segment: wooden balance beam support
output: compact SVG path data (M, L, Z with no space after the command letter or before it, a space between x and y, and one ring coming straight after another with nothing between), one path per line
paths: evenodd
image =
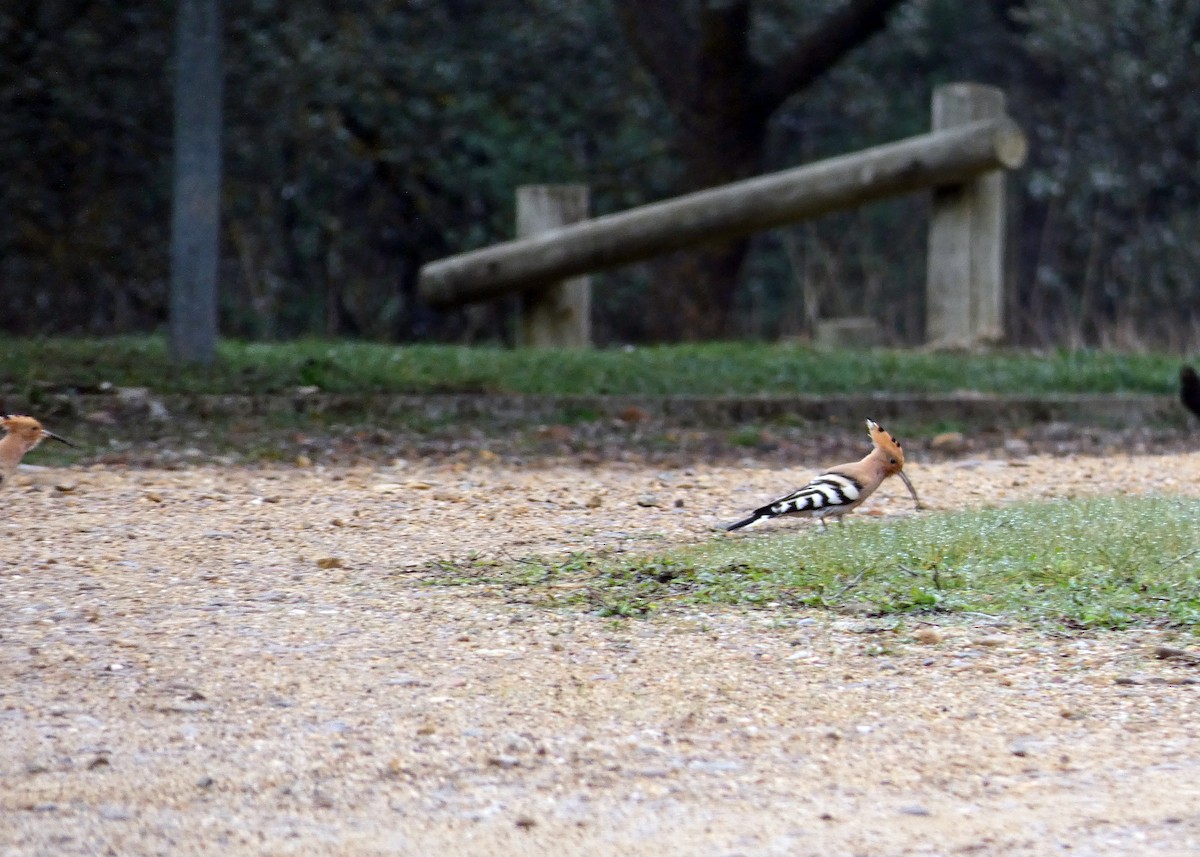
M1005 289L1004 272L1007 212L1004 176L997 170L978 175L973 181L934 188L929 230L926 283L926 343L931 347L962 348L1001 343L1004 338L1003 310ZM971 83L952 83L935 88L932 100L932 125L934 132L1005 115L1005 95L999 88Z
M967 184L985 173L1021 166L1027 154L1026 140L1020 128L1009 117L1001 115L935 131L859 152L569 225L424 265L419 278L419 294L434 307L446 307L539 288L593 271L604 270L706 242L736 238L811 217L918 190Z
M523 291L520 296L520 315L517 331L517 344L522 347L545 348L583 348L591 345L591 292L590 277L576 276L562 281ZM586 185L527 185L518 187L516 197L516 230L519 238L535 236L569 224L586 220L589 213L589 191Z

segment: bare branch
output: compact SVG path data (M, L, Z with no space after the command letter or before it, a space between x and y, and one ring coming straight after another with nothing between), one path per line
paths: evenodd
M849 0L841 8L830 14L813 29L801 37L793 49L772 67L766 70L756 93L759 110L766 114L773 112L792 94L804 88L825 74L850 52L886 26L888 14L906 0Z

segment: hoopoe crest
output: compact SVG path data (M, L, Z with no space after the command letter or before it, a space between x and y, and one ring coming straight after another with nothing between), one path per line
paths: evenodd
M903 449L896 439L869 418L866 423L873 446L872 451L859 461L836 466L823 472L803 487L756 510L746 518L725 527L726 531L733 531L768 519L785 516L815 517L826 527L825 517L832 517L837 520L863 503L889 476L898 475L905 484L919 510L921 505L915 489L903 470L904 462Z
M73 446L63 438L45 429L37 419L23 415L0 416L0 426L6 431L5 435L0 441L0 488L6 483L19 464L24 455L34 448L44 439L54 439L69 446Z

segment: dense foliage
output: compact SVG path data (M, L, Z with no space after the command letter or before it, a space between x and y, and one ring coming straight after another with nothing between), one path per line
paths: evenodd
M416 273L425 260L511 236L513 187L530 182L584 182L592 187L594 211L609 212L664 196L683 186L671 115L627 43L610 4L571 0L392 0L371 4L337 0L256 1L225 5L226 134L222 282L223 329L231 335L274 338L320 332L400 341L506 337L506 304L437 315L414 299ZM890 15L888 28L772 114L766 168L789 165L918 132L927 126L929 93L936 83L965 78L1000 85L1032 140L1031 164L1015 176L1010 332L1016 342L1194 347L1200 323L1195 239L1200 183L1195 167L1200 114L1189 96L1200 87L1200 0L990 0L909 0ZM10 333L147 331L161 326L166 308L172 4L86 0L23 0L0 5L0 155L9 166L0 193L0 329ZM814 317L871 309L897 343L920 340L926 203L915 197L778 231L756 239L738 291L734 331L765 338L806 333ZM598 278L597 332L601 341L639 340L670 305L646 305L647 269L637 267ZM756 0L750 47L764 63L788 48L790 34L839 0Z

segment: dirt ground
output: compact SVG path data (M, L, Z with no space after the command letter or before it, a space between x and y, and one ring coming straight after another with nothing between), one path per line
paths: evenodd
M486 587L428 587L419 572L433 560L479 555L498 558L602 548L634 550L718 537L711 529L811 476L817 460L786 469L753 461L690 466L527 464L491 455L474 461L172 470L105 465L27 471L1 496L0 558L0 855L766 855L1192 855L1200 850L1200 667L1153 657L1156 644L1194 645L1160 630L1056 636L978 616L945 621L937 634L912 621L888 632L858 617L694 607L630 622L531 607ZM1200 454L1047 457L1010 454L909 465L914 484L934 510L1036 497L1113 493L1200 493ZM903 486L893 479L859 516L913 514Z

